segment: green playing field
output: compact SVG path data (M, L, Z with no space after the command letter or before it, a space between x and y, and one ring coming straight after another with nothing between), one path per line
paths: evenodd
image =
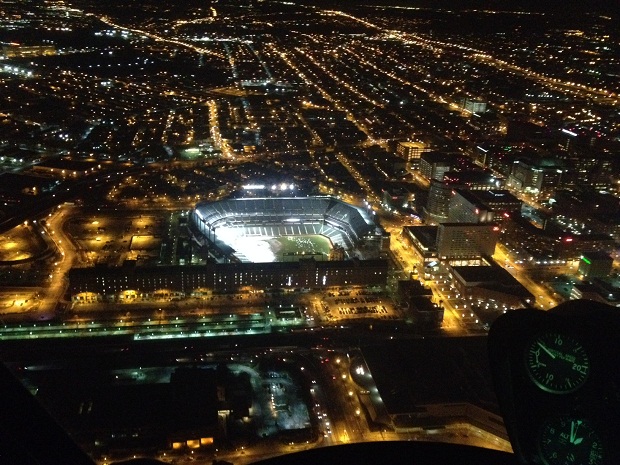
M270 239L269 242L272 250L278 261L293 261L303 257L304 255L309 256L315 256L316 259L326 259L331 249L331 243L325 236L319 235L306 235L304 236L286 236Z
M224 241L237 253L246 260L255 263L281 261L296 261L302 258L314 257L317 260L327 260L332 247L329 239L324 236L320 235L282 236L276 237L233 235L229 233L221 236Z

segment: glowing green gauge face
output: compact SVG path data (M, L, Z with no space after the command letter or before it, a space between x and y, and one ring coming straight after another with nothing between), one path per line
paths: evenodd
M526 364L530 377L537 386L548 393L561 394L573 392L584 384L590 371L590 360L582 344L573 337L556 332L547 332L539 335L528 346L526 354Z
M543 425L539 438L539 449L540 457L545 465L600 465L604 463L604 450L600 437L586 420L563 416L547 422Z

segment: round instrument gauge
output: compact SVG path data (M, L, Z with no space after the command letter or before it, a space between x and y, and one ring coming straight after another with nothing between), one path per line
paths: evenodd
M587 379L590 372L590 360L584 347L575 337L557 332L546 332L540 334L532 340L526 349L526 367L531 379L540 389L553 394L563 394L573 392L581 387Z
M544 423L539 436L538 449L542 460L545 465L604 465L604 449L600 436L585 419L566 415L558 417Z

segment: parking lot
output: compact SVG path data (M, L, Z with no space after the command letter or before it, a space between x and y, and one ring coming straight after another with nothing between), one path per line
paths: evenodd
M121 265L125 259L141 260L156 259L160 254L160 245L166 234L166 219L163 213L159 215L140 215L121 217L113 215L97 215L75 218L67 222L65 226L67 234L76 244L78 251L82 252L81 259L88 264L99 263L106 263L114 265Z
M352 291L329 292L323 295L321 301L322 313L328 320L365 318L370 319L397 319L399 316L390 299L383 295L364 290Z

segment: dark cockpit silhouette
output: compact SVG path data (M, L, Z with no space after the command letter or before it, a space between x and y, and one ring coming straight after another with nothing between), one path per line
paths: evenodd
M620 360L620 311L616 308L592 301L583 300L566 302L546 312L528 309L508 313L496 320L490 331L488 341L491 368L503 418L516 456L525 464L564 465L596 465L620 463L620 372L617 367Z

